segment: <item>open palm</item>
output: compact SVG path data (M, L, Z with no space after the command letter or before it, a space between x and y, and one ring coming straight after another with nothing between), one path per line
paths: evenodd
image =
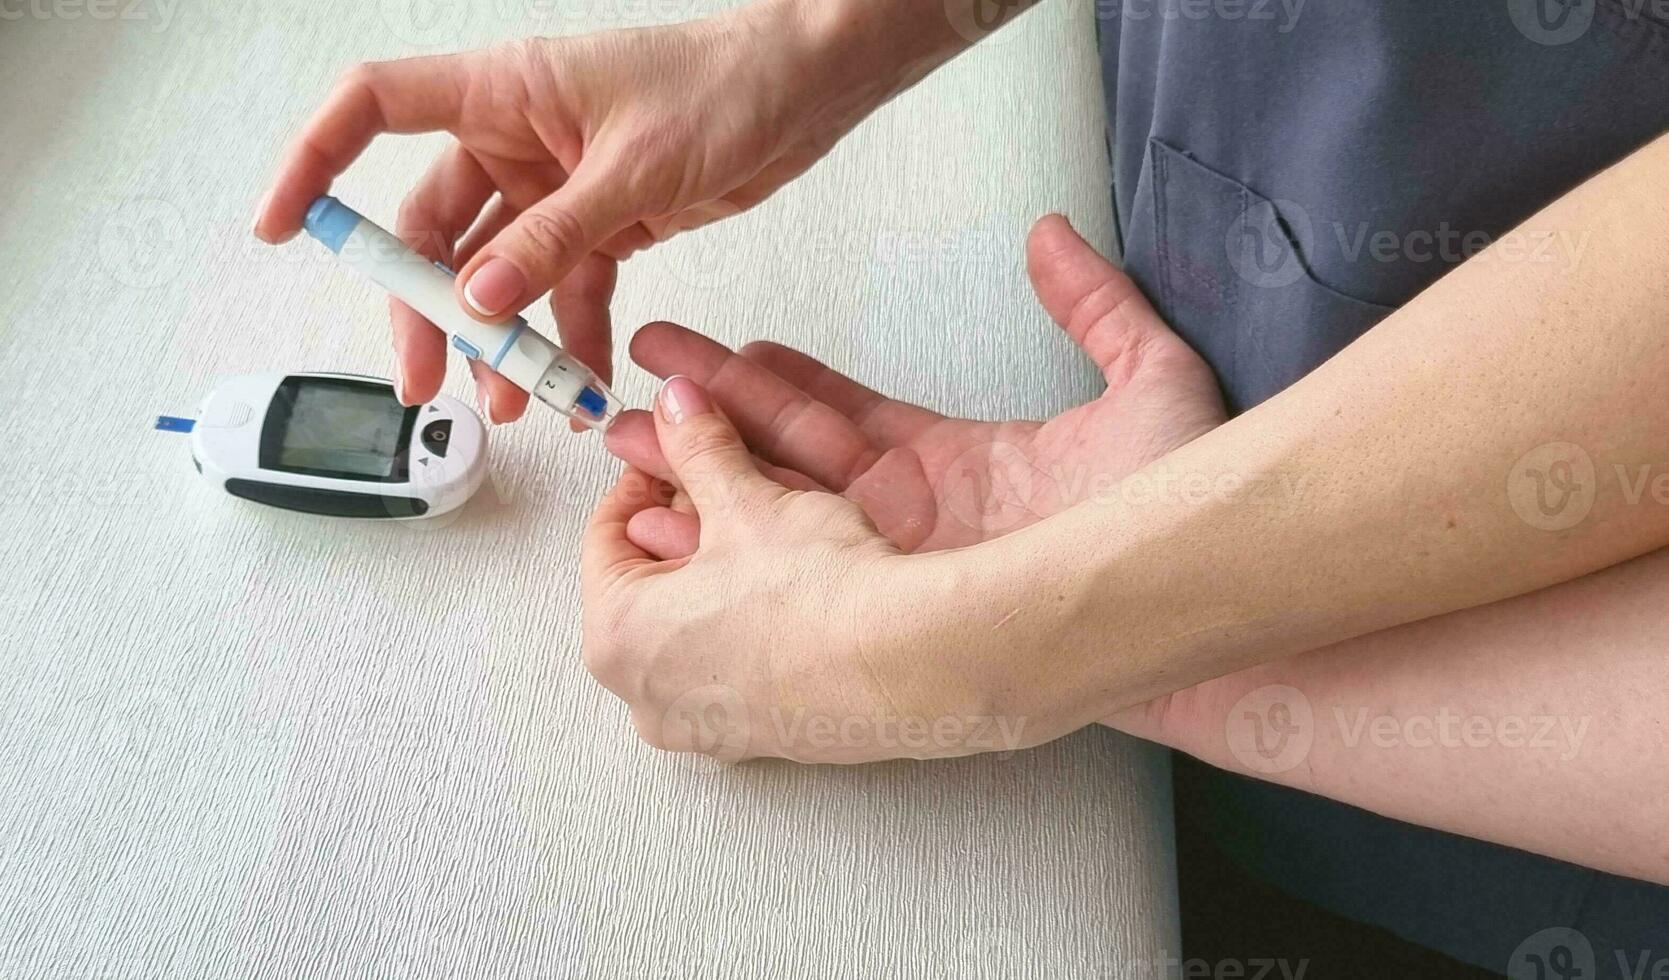
M657 376L686 375L706 386L746 439L767 473L788 486L837 492L860 504L881 531L906 552L960 547L1008 533L1113 488L1117 481L1217 425L1226 418L1217 385L1207 365L1165 325L1132 282L1082 240L1063 218L1049 215L1034 227L1027 245L1029 275L1042 305L1102 371L1108 386L1103 396L1047 421L982 422L948 417L874 392L798 351L761 341L736 352L684 328L665 322L644 327L632 341L632 358ZM636 515L627 532L636 544L664 559L693 553L700 534L695 508L681 496ZM646 412L623 415L609 432L608 447L627 462L664 480L671 477Z

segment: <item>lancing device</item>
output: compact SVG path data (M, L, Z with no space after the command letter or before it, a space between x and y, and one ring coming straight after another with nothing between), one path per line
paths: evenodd
M472 360L479 360L550 407L596 430L606 429L623 405L590 369L536 331L520 315L502 324L480 323L460 308L454 294L455 274L444 265L428 260L390 233L327 194L311 203L304 220L304 229L350 265L446 332L453 347Z

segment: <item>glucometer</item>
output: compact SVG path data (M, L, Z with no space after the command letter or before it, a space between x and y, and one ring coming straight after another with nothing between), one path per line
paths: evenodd
M197 419L158 418L157 429L191 432L193 460L202 476L235 497L295 511L353 518L406 519L437 516L463 504L483 483L487 461L485 426L461 401L442 395L426 405L401 406L389 381L356 375L324 373L274 374L236 376L223 382L200 404Z
M439 515L460 506L478 489L486 472L486 431L473 410L443 394L424 406L403 407L389 381L346 373L272 374L239 376L223 383L200 405L197 419L160 417L156 428L192 434L193 460L202 475L234 496L290 510L342 517L404 519ZM453 348L492 369L540 401L593 429L606 429L623 406L596 374L517 316L501 324L481 323L463 311L454 297L455 274L441 263L432 262L333 197L321 196L307 209L303 228L338 257L448 333Z
M591 428L606 429L623 405L589 368L536 331L519 315L502 324L481 323L462 310L454 296L454 272L441 263L430 261L390 233L329 195L316 199L305 214L304 229L346 263L408 305L449 335L453 347L470 359L480 361L545 404Z

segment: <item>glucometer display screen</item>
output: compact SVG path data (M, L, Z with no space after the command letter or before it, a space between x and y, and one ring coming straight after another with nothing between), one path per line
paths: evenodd
M279 388L263 434L262 465L271 468L326 477L391 482L404 481L405 447L410 438L413 411L401 405L386 385L338 379L290 378Z

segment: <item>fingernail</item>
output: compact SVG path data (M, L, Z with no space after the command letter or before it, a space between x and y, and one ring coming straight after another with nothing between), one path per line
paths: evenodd
M408 399L405 392L403 370L402 366L397 359L394 368L394 388L397 399L403 407L411 407L411 403Z
M478 405L486 421L490 424L497 424L492 412L491 390L485 385L478 385L476 390Z
M493 316L511 307L522 295L526 289L526 277L510 260L495 256L482 265L467 281L464 287L464 294L467 301L476 312L484 316Z
M664 418L672 424L681 424L689 417L712 412L712 406L706 392L692 380L682 375L674 375L666 380L662 387L658 401Z
M273 192L269 188L257 202L253 218L250 224L251 233L260 238L259 230L261 221Z

